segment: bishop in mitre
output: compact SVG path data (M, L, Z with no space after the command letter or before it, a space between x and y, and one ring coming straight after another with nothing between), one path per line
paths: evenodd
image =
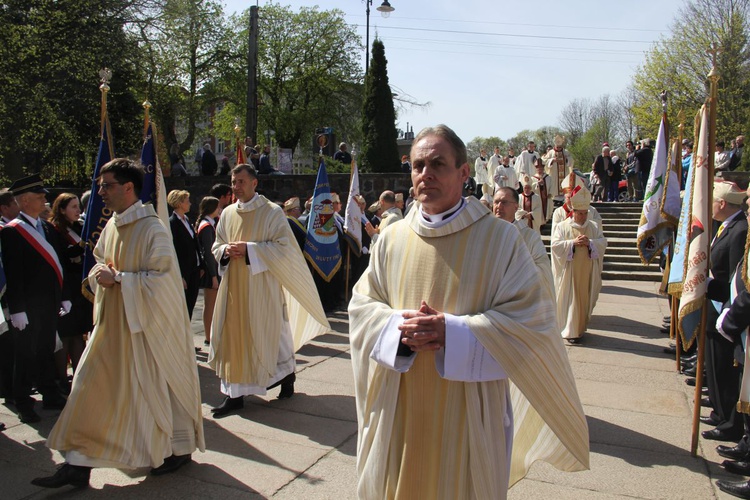
M573 210L573 216L555 225L551 238L552 267L557 293L557 314L562 330L560 335L570 343L578 343L586 329L596 303L602 284L603 257L607 246L607 241L598 225L587 218L592 194L586 189L581 189L571 196L570 200Z
M418 204L404 219L386 228L373 248L370 265L356 285L349 310L358 425L357 466L359 499L411 499L418 498L505 499L508 487L522 478L535 460L544 460L566 471L587 469L589 459L587 426L565 350L556 325L554 300L543 292L543 284L516 227L494 218L476 198L462 198L462 186L469 174L465 145L450 128L442 125L420 131L411 148L412 180Z
M93 253L96 261L88 276L88 281L95 294L93 331L76 371L67 404L48 437L47 446L64 454L66 462L52 477L33 479L32 484L52 488L68 485L87 487L92 467L111 467L128 469L152 467L151 473L157 475L174 471L190 462L192 451L205 449L199 384L193 342L179 267L170 231L160 220L151 204L142 205L140 196L144 175L143 167L127 158L113 159L100 169L99 192L106 206L114 213L103 229Z
M265 395L268 389L281 385L280 398L288 398L294 394L295 368L295 352L308 341L330 329L311 275L281 208L256 192L258 177L253 165L239 164L232 171L232 189L238 201L223 210L218 224L213 251L222 277L217 296L212 327L209 363L221 380L220 389L225 398L222 404L212 409L215 418L221 418L243 407L245 395Z
M555 135L554 140L554 148L548 154L545 164L546 170L550 177L550 187L549 192L555 200L560 201L563 195L563 181L572 172L574 164L574 160L571 154L565 147L565 137L559 135Z
M553 233L556 225L566 219L572 218L573 214L573 208L570 199L572 194L577 193L582 190L588 190L583 179L571 171L561 184L564 197L563 204L554 210L551 221L551 229ZM589 205L588 212L588 220L596 222L599 227L603 232L603 223L601 215L593 205Z

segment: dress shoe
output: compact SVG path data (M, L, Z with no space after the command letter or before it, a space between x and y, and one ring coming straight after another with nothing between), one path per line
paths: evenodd
M676 347L672 346L668 347L665 347L663 350L664 353L671 355L676 355Z
M665 315L667 316L663 316L663 320L664 322L671 321L671 315Z
M695 387L696 383L696 379L691 377L690 378L686 378L685 381L686 385L693 387ZM702 386L705 387L706 381L704 376Z
M732 473L746 476L750 476L750 462L746 461L736 461L725 460L721 464L727 471Z
M581 340L581 338L569 338L565 339L569 344L579 344Z
M5 430L6 429L6 425L5 424L0 422L0 432Z
M201 348L199 347L194 347L195 351L195 353L197 353L201 352Z
M701 388L701 394L704 396L708 396L708 390L705 386Z
M41 421L41 417L35 412L33 408L24 408L19 410L18 415L21 422L24 423L36 423Z
M703 431L701 434L704 439L711 440L725 441L732 442L736 442L743 437L741 434L731 433L722 430L716 429L711 429L713 430Z
M151 469L150 474L156 476L174 472L183 466L191 462L191 454L177 456L172 455L164 460L163 464L158 467Z
M204 340L204 346L210 346L210 341L208 340Z
M53 476L32 479L31 484L47 488L58 488L67 485L71 485L77 488L88 487L89 482L91 467L73 466L65 462L56 472Z
M704 397L702 398L701 399L700 406L708 408L712 408L709 398Z
M281 385L281 390L277 398L280 399L284 399L291 398L294 393L294 383L296 380L296 373L293 372L282 379L273 384L266 389L270 390L280 385Z
M244 400L242 396L234 398L231 398L227 396L223 402L218 407L212 408L211 412L212 411L214 418L222 418L230 414L236 410L244 408Z
M694 355L685 355L681 356L681 362L684 363L695 363L697 360L697 354L692 354Z
M750 458L750 451L746 448L741 448L737 445L733 447L722 445L718 445L716 448L717 453L721 456L728 459L738 461L748 461Z
M746 499L750 499L750 481L737 481L717 480L716 485L723 491L737 497Z
M664 327L660 328L660 333L667 334L671 333L670 332L670 328L667 326L668 327Z
M708 416L708 417L701 416L700 418L700 422L715 427L721 424L721 422L716 419L712 416Z
M684 362L682 363L681 364L681 368L683 372L686 370L695 370L696 366L696 363L694 362Z

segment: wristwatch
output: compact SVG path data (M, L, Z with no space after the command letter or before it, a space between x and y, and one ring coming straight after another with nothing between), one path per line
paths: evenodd
M115 274L114 279L114 281L119 284L122 280L122 273L123 272L119 271Z

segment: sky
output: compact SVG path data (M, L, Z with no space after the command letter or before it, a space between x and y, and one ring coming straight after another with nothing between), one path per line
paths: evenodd
M652 44L669 33L669 28L686 0L535 0L521 1L499 0L388 0L395 9L386 19L376 9L383 0L373 0L370 16L370 45L375 34L384 42L389 79L393 92L429 105L398 110L397 127L403 130L413 127L415 133L424 127L443 123L454 129L466 143L476 137L497 136L506 140L524 129L537 129L543 126L559 126L560 111L573 99L586 98L595 99L604 93L615 97L627 87ZM280 1L296 11L302 6L318 6L321 10L340 9L362 38L361 65L365 65L366 6L364 0L321 0L315 1ZM242 11L256 2L225 0L226 12ZM259 0L260 14L267 1Z

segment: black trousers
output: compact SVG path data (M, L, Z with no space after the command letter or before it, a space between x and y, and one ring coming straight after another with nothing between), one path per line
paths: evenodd
M193 310L197 301L199 292L200 278L200 268L196 267L194 271L188 276L184 276L187 286L185 293L187 308L189 317L192 321Z
M14 360L14 348L13 335L12 331L8 331L0 335L0 397L11 399L13 396L13 382Z
M728 421L731 427L741 428L741 421L734 423L733 415L739 395L739 383L741 375L741 368L734 366L734 344L722 336L713 328L708 327L706 331L707 336L706 343L705 363L706 379L710 402L723 424ZM715 314L711 314L711 308L709 304L708 325L716 324Z
M26 312L30 323L21 331L11 325L14 347L14 357L12 389L17 408L22 409L33 407L34 401L31 397L32 387L35 385L44 398L57 395L59 391L55 383L55 366L54 353L59 306L53 305L30 307Z

